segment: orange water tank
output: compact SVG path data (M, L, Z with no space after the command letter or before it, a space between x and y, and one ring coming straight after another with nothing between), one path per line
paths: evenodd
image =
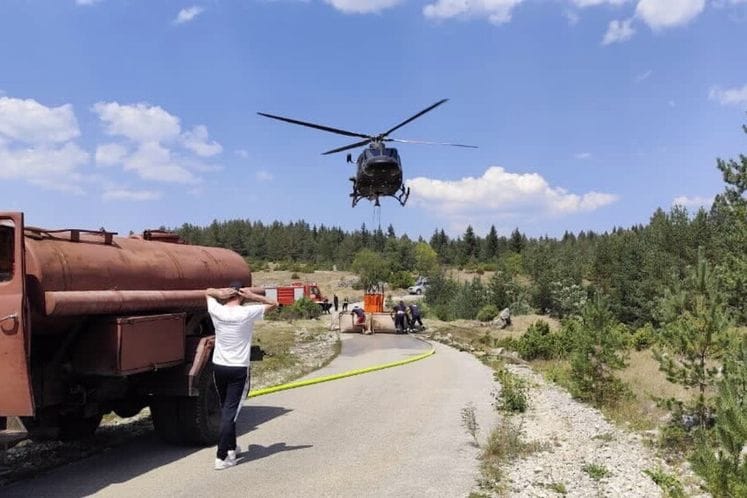
M384 294L383 293L379 294L364 294L364 311L368 313L379 313L384 311Z

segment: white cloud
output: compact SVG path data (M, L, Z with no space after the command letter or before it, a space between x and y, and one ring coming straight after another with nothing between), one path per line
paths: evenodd
M582 8L597 6L606 4L611 5L620 5L625 3L630 0L571 0L571 3L577 7Z
M111 135L121 135L137 142L146 142L153 141L158 142L176 139L181 131L179 119L158 106L153 106L143 103L132 105L121 105L116 102L97 102L92 109L106 125L106 132Z
M161 192L149 190L135 190L121 188L117 189L113 189L105 190L101 198L106 201L151 201L160 199L162 196Z
M589 152L582 152L574 154L574 158L577 159L581 160L590 159L592 156L593 155Z
M702 207L709 208L713 203L714 197L694 196L679 196L674 198L672 205L677 205L696 210Z
M110 166L120 164L128 154L128 151L126 147L117 143L109 143L107 144L99 145L96 150L95 155L95 161L97 165L106 166Z
M208 132L206 126L202 125L199 125L194 127L191 131L184 132L181 137L184 146L196 154L202 157L210 157L222 152L222 146L214 141L208 143Z
M618 195L591 191L580 195L571 193L560 187L552 187L541 175L534 173L521 174L508 172L503 167L491 166L480 178L468 177L453 181L447 181L420 177L407 181L411 188L413 204L428 209L432 209L452 221L468 216L479 217L489 216L494 218L509 217L557 216L592 211L617 201Z
M602 42L603 45L608 45L614 43L620 43L629 40L634 35L635 31L631 25L632 19L628 19L626 20L612 20L609 24L607 31L604 36Z
M189 22L193 20L205 10L201 7L197 6L192 6L188 8L181 9L174 20L174 24L183 24Z
M89 161L89 154L74 143L70 142L60 146L50 146L46 145L31 147L12 148L8 143L0 144L0 179L20 179L47 189L81 194L85 192L80 184L82 177L78 170Z
M739 87L724 89L717 86L711 88L709 92L709 99L717 101L722 105L747 106L747 84L746 84L740 88Z
M67 104L57 107L47 107L32 99L25 100L7 97L0 97L0 137L29 144L46 144L66 142L80 136L78 125L71 105Z
M650 27L655 30L685 25L700 14L705 8L705 0L639 0L636 9L636 15L646 23Z
M349 14L358 14L375 13L395 6L400 3L401 0L325 0L325 2L342 12Z
M563 14L567 21L570 26L575 26L580 20L580 16L575 11L569 10L564 10Z
M125 170L135 171L142 179L164 182L185 183L196 183L199 181L194 174L180 164L174 158L170 150L155 142L147 142L141 144L134 153L124 159L123 164Z
M477 17L486 18L492 23L497 25L511 21L512 10L525 0L438 0L434 3L426 5L423 9L423 13L425 17L433 19L446 19L456 17Z
M205 172L218 170L219 166L203 163L200 158L210 157L222 152L222 146L214 141L210 141L207 127L203 125L194 126L192 130L182 133L180 119L160 107L147 104L122 105L116 102L98 102L92 109L104 124L106 132L111 136L124 138L124 143L105 144L97 150L97 162L102 165L121 164L126 171L132 171L145 180L153 181L195 184L202 181L194 172ZM135 149L130 153L126 152Z
M71 140L80 135L76 118L71 105L67 104L57 107L48 107L32 99L27 100L5 97L0 97L0 180L22 180L44 188L80 194L84 193L81 183L83 179L80 169L89 162L89 154Z
M653 70L648 70L643 73L636 75L635 80L636 83L640 83L646 80L653 74Z
M257 180L260 181L270 181L274 178L272 174L265 170L258 170L255 176Z

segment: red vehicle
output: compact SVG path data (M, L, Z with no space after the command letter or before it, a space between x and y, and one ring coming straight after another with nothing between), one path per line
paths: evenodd
M25 226L22 212L0 212L0 399L0 444L14 441L23 427L34 438L73 439L94 433L103 415L111 411L125 418L150 405L156 431L168 442L214 445L220 420L220 403L212 379L213 326L206 309L205 288L226 286L228 281L239 280L251 285L251 271L240 255L226 249L185 245L176 237L156 231L145 231L142 236L117 237L112 232L71 229L50 230Z
M318 286L314 283L293 282L287 285L268 285L264 287L265 295L269 298L274 299L282 306L290 305L299 300L305 297L315 302L321 306L323 311L328 311L331 304L327 298L323 296Z

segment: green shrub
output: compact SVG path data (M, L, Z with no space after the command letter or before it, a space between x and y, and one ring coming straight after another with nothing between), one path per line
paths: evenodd
M415 283L414 279L411 273L406 271L396 271L389 274L388 282L391 288L398 288L405 289L411 286Z
M635 333L630 338L630 347L634 348L637 351L641 351L652 346L655 340L655 332L651 324L647 324L635 331Z
M559 348L556 335L551 334L548 323L542 320L539 320L530 325L527 331L516 343L516 349L521 358L528 361L538 359L551 359L557 357Z
M315 302L305 297L290 305L277 308L274 312L267 314L265 318L271 320L285 320L308 319L314 319L319 317L322 311L320 306Z
M495 379L501 383L501 391L497 394L495 406L499 410L518 413L522 413L526 411L528 406L527 389L526 382L521 378L505 369L498 369L494 375Z
M492 320L499 314L499 311L494 304L487 304L481 308L477 315L477 320L483 322L488 322Z
M290 277L291 279L296 280L300 278L299 274L295 272L293 272Z
M517 340L511 337L503 337L494 342L496 348L503 348L515 351L517 350Z

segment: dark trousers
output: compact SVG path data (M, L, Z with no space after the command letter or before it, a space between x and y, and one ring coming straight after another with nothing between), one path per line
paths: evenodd
M404 332L406 327L406 315L403 313L395 313L395 320L394 318L395 326L395 330L398 332Z
M410 328L414 328L417 323L420 327L423 327L423 323L419 314L416 316L412 316L410 319Z
M214 364L213 368L214 380L221 404L221 415L217 453L217 458L225 460L228 451L236 449L236 434L235 423L248 391L250 378L248 367L232 367Z

